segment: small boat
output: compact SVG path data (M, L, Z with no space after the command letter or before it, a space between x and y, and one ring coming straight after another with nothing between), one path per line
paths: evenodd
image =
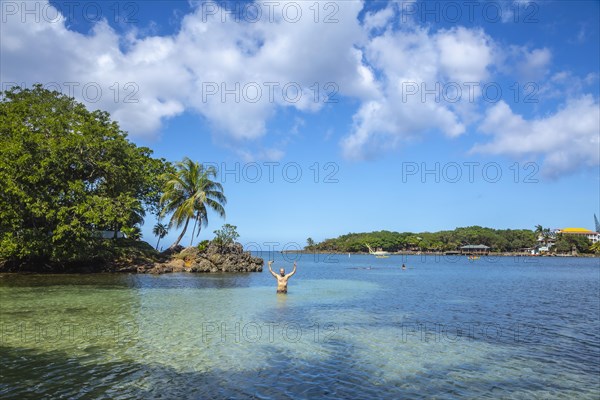
M480 256L475 256L471 255L467 257L469 258L468 259L471 261L480 259Z
M371 247L367 244L365 244L368 249L370 254L376 256L376 258L388 258L390 253L386 251L384 251L380 248L377 249L377 251L373 251Z

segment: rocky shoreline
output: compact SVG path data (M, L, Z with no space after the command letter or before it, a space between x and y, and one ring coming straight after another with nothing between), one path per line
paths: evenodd
M117 269L116 272L146 273L157 274L180 272L203 273L229 273L252 272L261 272L265 261L261 258L252 256L250 252L244 251L243 246L237 243L226 246L220 246L210 241L207 247L201 250L197 247L179 248L161 254L161 260L157 261L125 266Z
M238 243L223 245L207 241L198 247L191 247L185 248L181 246L160 253L147 243L142 241L129 242L121 241L120 255L111 260L95 259L83 260L63 264L39 262L21 263L0 263L0 274L9 273L40 273L44 274L83 273L145 273L158 274L184 272L197 273L234 273L261 272L265 261L261 258L253 256L249 251L244 251L243 246Z

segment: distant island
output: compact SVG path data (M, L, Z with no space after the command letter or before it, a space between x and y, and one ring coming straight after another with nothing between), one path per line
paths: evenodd
M366 233L350 233L316 243L312 238L308 238L304 251L310 252L339 253L363 253L368 252L367 246L391 253L464 253L467 246L482 246L485 253L498 254L543 255L591 255L600 253L600 233L580 228L567 228L560 230L551 230L538 225L534 230L522 229L495 229L478 226L460 227L455 229L435 232L394 232L385 230Z

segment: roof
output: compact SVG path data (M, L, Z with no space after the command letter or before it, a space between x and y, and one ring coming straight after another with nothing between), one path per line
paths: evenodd
M465 245L467 246L462 246L461 249L488 249L491 247L484 245Z
M561 231L559 232L566 233L586 234L592 234L597 233L584 228L564 228L559 230Z

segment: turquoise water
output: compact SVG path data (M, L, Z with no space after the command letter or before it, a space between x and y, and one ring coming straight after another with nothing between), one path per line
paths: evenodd
M267 272L230 275L171 274L167 275L0 275L1 345L0 398L291 398L491 398L598 399L600 395L600 267L598 259L558 258L500 258L469 261L465 258L395 256L383 260L370 256L276 255L275 267L290 267L294 257L298 257L298 273L290 281L288 296L275 294L275 279ZM404 271L399 268L403 262L409 267Z

